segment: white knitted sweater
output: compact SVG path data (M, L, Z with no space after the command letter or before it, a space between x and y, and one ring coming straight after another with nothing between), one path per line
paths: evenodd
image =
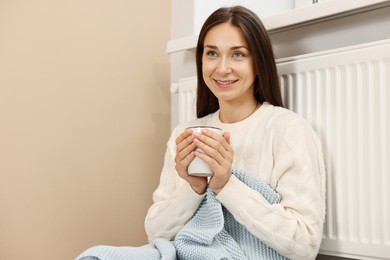
M159 186L153 194L153 204L150 208L145 220L145 226L150 242L158 238L173 239L178 232L191 218L199 206L204 196L196 194L187 183L177 175L174 162L176 145L174 140L186 127L198 125L207 125L219 127L231 133L231 145L234 150L233 167L253 173L266 182L280 194L283 200L278 204L270 204L263 196L246 185L233 175L227 184L216 197L233 216L241 224L250 232L282 255L292 259L314 259L318 252L322 236L323 223L325 212L325 172L321 145L317 136L308 122L298 115L286 109L263 103L259 109L249 117L239 123L225 124L219 120L219 110L215 113L188 123L182 124L175 128L167 144L167 149Z

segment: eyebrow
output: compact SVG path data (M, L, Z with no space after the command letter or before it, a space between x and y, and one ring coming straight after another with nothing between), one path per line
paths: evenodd
M234 46L230 48L233 50L244 48L248 50L249 50L249 48L245 46ZM214 45L205 45L204 48L217 49L218 49L218 47Z

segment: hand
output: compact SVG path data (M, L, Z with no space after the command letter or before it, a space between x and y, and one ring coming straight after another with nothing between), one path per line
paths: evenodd
M230 145L230 133L226 132L221 136L209 130L203 130L201 134L195 135L194 144L201 149L205 153L201 153L196 151L195 155L206 162L212 168L213 174L209 182L209 187L214 191L217 195L226 184L230 178L234 152Z
M194 151L196 148L194 141L195 138L190 129L188 129L176 138L176 143L177 147L175 161L176 165L175 167L180 177L187 181L195 192L199 194L203 194L207 188L207 177L192 176L188 174L187 168L190 163L195 157L195 153Z

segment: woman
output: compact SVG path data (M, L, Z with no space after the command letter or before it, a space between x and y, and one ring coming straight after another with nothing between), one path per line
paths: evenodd
M198 79L197 120L176 127L168 143L168 148L159 186L154 194L154 203L149 210L145 223L146 230L150 241L159 238L173 239L177 233L192 217L201 203L207 187L213 190L221 204L243 225L253 234L282 255L292 259L314 259L318 252L321 240L325 206L325 178L321 148L317 137L308 123L303 118L283 108L273 52L266 30L257 16L245 7L236 7L218 9L206 20L200 32L196 52L197 73ZM260 194L256 194L232 174L232 167L244 170L260 177L278 192L282 197L281 204L272 205L264 200ZM188 175L187 166L196 155L210 165L214 173L210 179ZM211 125L224 130L223 138L209 130L200 135L194 135L186 128L195 125ZM206 154L195 152L196 147L201 148Z
M207 193L211 190L217 201L252 235L263 242L282 256L293 259L314 259L318 252L321 240L325 206L324 169L320 143L309 124L301 117L282 107L282 102L273 52L267 33L258 17L245 7L236 6L229 8L221 8L211 14L201 29L196 51L197 74L198 78L197 119L191 122L179 125L174 130L168 142L160 183L153 196L153 203L146 216L145 227L150 242L175 240L175 247L179 246L176 240L182 230L196 215ZM272 204L233 173L236 169L259 178L273 188L281 197L280 203ZM210 178L188 175L187 167L196 155L212 167L213 174ZM221 128L225 132L222 136L207 130L199 134L194 134L186 128L198 125L207 125ZM198 153L195 148L201 148L205 153ZM112 254L121 255L111 248Z

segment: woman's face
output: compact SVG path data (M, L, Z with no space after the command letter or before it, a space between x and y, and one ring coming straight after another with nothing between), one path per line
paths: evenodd
M202 58L202 68L203 78L206 84L213 94L218 98L219 102L237 102L241 103L254 98L253 90L254 86L255 74L253 58L249 50L249 47L242 32L239 28L227 23L222 23L211 28L207 33L204 40L204 50Z

